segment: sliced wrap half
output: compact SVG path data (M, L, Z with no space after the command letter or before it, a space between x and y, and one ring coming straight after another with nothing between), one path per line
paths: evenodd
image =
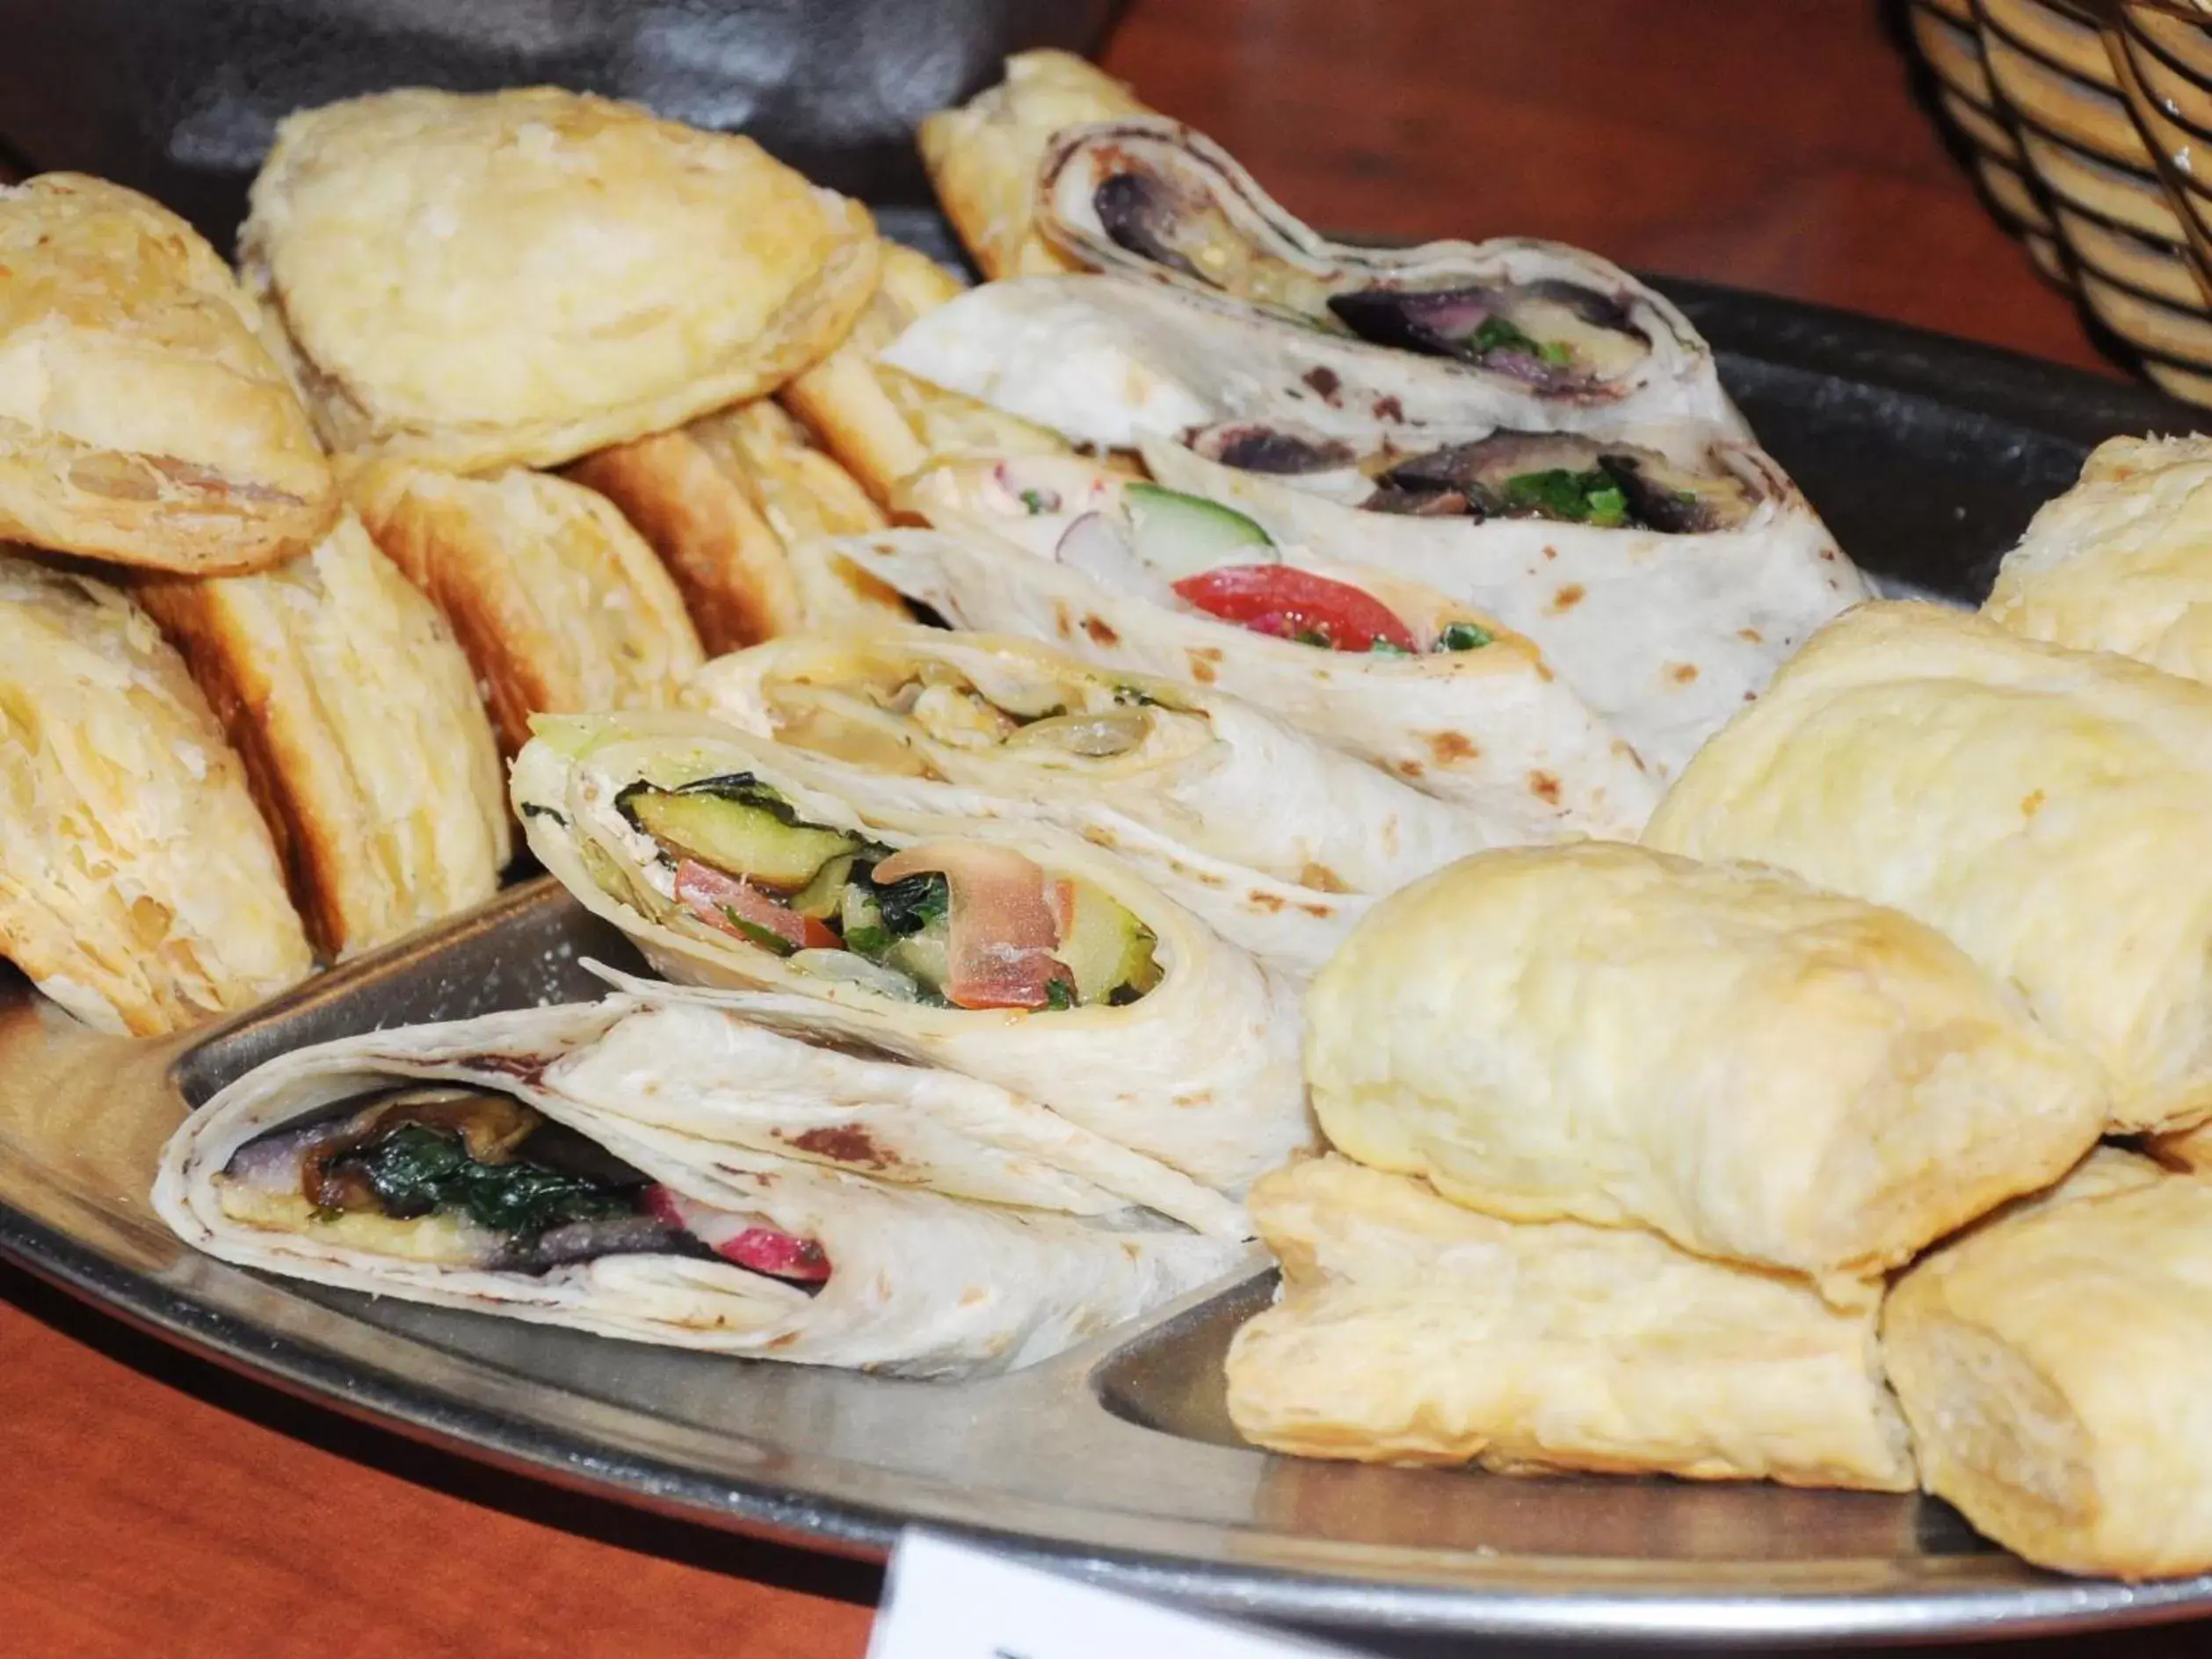
M660 971L694 988L686 996L848 1035L993 1082L1211 1186L1236 1190L1309 1141L1294 989L1163 896L1122 861L1048 825L865 814L817 764L704 716L652 715L547 721L516 763L511 790L535 856L587 907L626 931Z
M867 635L790 635L709 663L685 693L693 705L832 767L837 792L873 822L883 813L1054 822L1119 853L1171 898L1269 964L1309 976L1375 896L1487 844L1481 821L1228 697L1151 677L1115 673L1028 640L919 628Z
M1235 507L1280 544L1303 547L1318 558L1387 570L1478 606L1530 638L1588 704L1628 738L1657 773L1671 777L1827 619L1871 594L1802 496L1769 456L1693 425L1637 429L1621 441L1507 431L1418 454L1367 453L1246 424L1199 434L1195 447L1157 439L1142 446L1146 464L1158 483Z
M1628 739L1596 715L1534 643L1489 612L1386 571L1320 560L1295 545L1277 545L1251 518L1221 505L1129 480L1082 460L1025 458L932 468L912 482L907 503L938 528L825 545L955 624L1056 641L1111 668L1175 677L1237 696L1478 815L1495 843L1554 839L1567 834L1633 835L1654 803L1659 786Z
M712 1009L620 996L606 1001L369 1033L280 1055L225 1089L181 1127L166 1148L153 1195L157 1210L186 1242L228 1261L326 1285L656 1343L772 1358L932 1375L990 1373L1033 1363L1229 1271L1243 1255L1233 1215L1215 1195L989 1084L759 1028ZM1171 1209L1212 1229L1204 1236L1168 1218Z
M1165 288L1238 320L1266 319L1282 337L1295 330L1329 339L1388 391L1389 365L1453 398L1456 420L1589 431L1608 419L1699 418L1742 432L1742 421L1720 386L1710 349L1673 304L1613 264L1569 246L1523 238L1433 243L1396 250L1328 241L1284 209L1219 145L1167 117L1141 113L1061 130L1039 170L1034 228L1077 265Z

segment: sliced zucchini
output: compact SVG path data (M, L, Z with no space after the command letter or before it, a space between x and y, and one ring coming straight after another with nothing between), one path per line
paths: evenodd
M857 853L843 853L832 858L820 868L812 880L787 901L788 907L799 915L823 921L840 914Z
M617 806L630 822L668 850L772 889L787 892L807 887L829 861L859 849L859 838L841 831L787 820L788 808L780 814L772 803L696 788L671 791L634 786L617 798Z
M1089 882L1072 881L1071 916L1055 956L1068 967L1074 981L1077 1003L1083 1005L1106 1002L1115 990L1130 985L1140 994L1157 982L1160 974L1155 953L1156 937L1128 909Z
M1273 562L1275 544L1258 523L1236 510L1194 496L1142 482L1123 486L1122 500L1129 518L1132 544L1139 559L1171 581L1227 563Z

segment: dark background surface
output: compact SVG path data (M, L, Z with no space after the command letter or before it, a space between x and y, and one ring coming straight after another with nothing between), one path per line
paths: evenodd
M1821 301L2114 373L2059 295L1991 221L1916 98L1887 8L1873 0L1132 0L1106 60L1150 101L1228 143L1294 210L1318 222L1402 235L1534 233L1578 242L1638 267ZM0 1652L33 1655L407 1654L491 1659L540 1655L859 1655L879 1577L873 1569L723 1536L474 1467L178 1355L10 1270L0 1275ZM2165 424L2126 387L2036 377L2010 360L1868 341L1783 310L1692 300L1703 325L1749 354L1730 364L1759 424L1870 564L1906 569L1939 545L1979 559L2104 424ZM184 130L211 154L246 106L212 62L185 0L0 0L0 134L39 158L113 165L69 145L104 134ZM2000 1648L2022 1659L2175 1659L2212 1651L2212 1634L2180 1628ZM876 32L848 24L809 74L831 92L814 132L859 131L838 112ZM138 72L105 69L99 21L128 12L151 30L159 52ZM964 75L943 68L948 38L916 25L925 68L893 77L917 111ZM292 0L228 4L290 58L306 53ZM1862 450L1886 432L1918 440L1888 474L1868 476ZM1079 9L1034 0L998 9L1080 33ZM780 19L842 12L845 0L791 0L758 9ZM332 94L390 78L366 58L341 64ZM582 0L534 0L547 30L594 10ZM563 79L609 85L596 47ZM457 0L409 0L433 25ZM914 178L896 140L875 158ZM910 0L908 21L931 17L946 0ZM1860 435L1849 444L1822 436L1837 421Z

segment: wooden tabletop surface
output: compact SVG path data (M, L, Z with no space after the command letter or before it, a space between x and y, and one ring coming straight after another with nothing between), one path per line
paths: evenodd
M1134 0L1106 58L1146 98L1224 141L1293 210L1318 223L1417 235L1533 233L1577 242L1633 265L1823 301L2108 372L2065 298L2042 283L1985 212L1914 95L1893 21L1874 0ZM726 1537L491 1474L181 1357L17 1273L0 1272L0 1651L27 1655L448 1654L467 1659L550 1654L859 1655L881 1580L874 1569ZM2150 1659L2202 1651L2203 1635L2172 1632L2011 1648L2024 1659Z

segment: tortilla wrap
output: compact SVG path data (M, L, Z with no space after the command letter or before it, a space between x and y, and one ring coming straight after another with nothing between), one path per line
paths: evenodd
M978 1374L1027 1366L1221 1275L1242 1258L1232 1236L1200 1236L1147 1214L1132 1193L1204 1199L1167 1171L1101 1148L1041 1109L965 1079L754 1029L728 1015L649 998L615 996L602 1003L519 1011L465 1021L373 1032L280 1055L226 1088L181 1127L166 1149L153 1195L156 1209L188 1244L236 1264L347 1289L711 1351L926 1375ZM218 1180L247 1143L370 1091L427 1079L513 1097L698 1207L754 1220L820 1247L829 1268L817 1293L712 1256L639 1249L529 1271L467 1263L468 1250L444 1247L481 1223L439 1211L427 1218L438 1236L415 1260L391 1251L398 1224L385 1216L316 1216L297 1187L287 1196L243 1176ZM949 1195L981 1189L998 1202Z
M1339 345L1346 361L1371 369L1382 393L1392 367L1452 398L1458 420L1551 430L1595 430L1583 422L1693 417L1746 436L1741 419L1721 388L1711 351L1673 303L1608 261L1565 245L1524 238L1434 243L1398 249L1332 243L1290 214L1222 148L1166 116L1142 113L1092 121L1059 132L1038 171L1034 214L1037 232L1077 265L1135 283L1154 285L1237 322L1262 320L1276 336L1312 335ZM1546 359L1493 355L1478 363L1369 344L1354 334L1329 301L1402 293L1526 292L1534 286L1556 292L1607 318L1607 332L1641 344L1630 367L1570 375Z
M1118 1143L1157 1158L1208 1186L1236 1191L1311 1140L1299 1067L1296 990L1162 896L1119 858L1043 824L867 815L805 759L704 716L664 714L547 721L516 762L511 791L533 854L583 904L629 935L658 970L690 988L675 993L768 1018L792 1018L997 1083ZM967 842L1021 854L1052 880L1086 884L1148 929L1159 980L1127 1003L1026 1009L937 1006L888 993L850 950L816 951L808 965L693 923L676 899L658 847L622 816L615 798L642 779L664 788L742 774L775 791L800 819L894 848Z
M711 662L687 686L686 702L830 768L839 793L872 820L881 813L1050 822L1121 854L1168 896L1268 964L1305 976L1317 970L1370 899L1486 844L1480 821L1227 697L1151 677L1112 673L1029 640L918 628L867 635L791 635Z

